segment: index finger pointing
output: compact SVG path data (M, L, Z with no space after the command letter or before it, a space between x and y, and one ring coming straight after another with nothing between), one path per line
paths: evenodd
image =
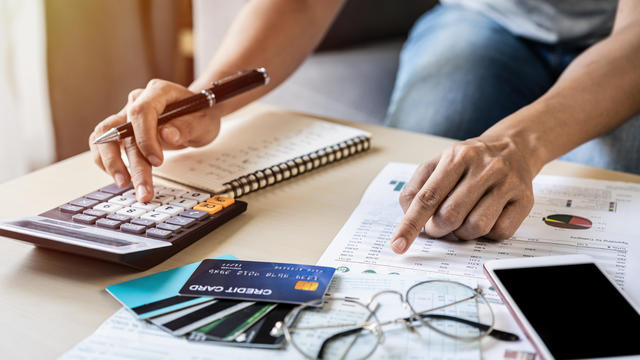
M431 175L437 166L439 158L437 158L426 163L423 163L418 166L410 179L404 187L401 192L398 200L405 214L414 198Z
M463 173L465 168L462 164L454 163L451 164L446 161L440 161L435 170L415 196L411 202L405 214L397 228L395 234L392 238L391 246L394 252L401 254L407 250L419 234L422 228L435 212L446 197L456 185Z

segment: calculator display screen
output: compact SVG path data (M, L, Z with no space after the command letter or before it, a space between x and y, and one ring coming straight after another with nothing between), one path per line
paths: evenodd
M594 264L574 264L508 269L496 269L495 274L553 356L558 359L592 358L636 355L640 354L640 315L617 290Z

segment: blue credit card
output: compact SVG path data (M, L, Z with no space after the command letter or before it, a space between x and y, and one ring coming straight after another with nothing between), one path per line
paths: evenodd
M140 319L145 319L199 304L208 301L213 300L209 297L204 297L198 298L179 296L178 291L201 262L197 262L188 265L109 286L106 290ZM229 254L217 258L221 259L232 260L237 258Z
M208 259L202 261L193 274L179 291L180 295L197 296L208 296L221 299L247 300L298 304L321 299L324 295L336 269L328 267L282 263Z

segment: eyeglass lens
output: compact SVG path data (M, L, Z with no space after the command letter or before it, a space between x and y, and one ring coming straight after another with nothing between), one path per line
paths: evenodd
M480 338L487 334L494 322L493 314L487 300L473 289L462 284L446 281L429 281L414 286L407 292L407 301L412 309L422 319L415 319L414 324L418 324L420 332L428 332L430 328L448 336L463 340L472 340Z
M306 307L297 314L297 318L294 325L289 327L289 331L291 338L291 345L295 347L309 359L365 359L374 351L378 343L378 334L375 329L375 325L371 328L361 328L365 323L375 324L375 315L364 306L356 302L337 300L328 300L322 308Z

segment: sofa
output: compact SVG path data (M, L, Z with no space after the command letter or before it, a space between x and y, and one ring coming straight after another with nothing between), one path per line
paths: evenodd
M354 121L376 124L383 124L398 65L398 56L405 38L414 21L437 2L429 0L424 1L406 0L400 1L378 0L348 0L318 48L286 82L264 97L261 101L284 108ZM245 4L244 0L193 0L195 76L201 72L213 54L235 14Z

